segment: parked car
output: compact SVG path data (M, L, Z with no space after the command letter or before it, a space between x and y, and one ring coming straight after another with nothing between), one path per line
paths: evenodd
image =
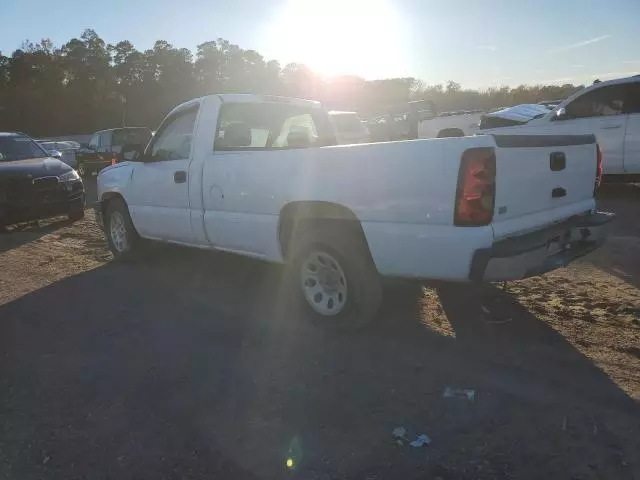
M595 134L603 153L605 178L609 180L628 181L640 181L640 76L601 82L588 87L575 94L560 104L555 110L547 112L543 115L515 125L497 128L485 128L481 132L516 135L527 134L549 134L554 135L577 134Z
M471 112L462 111L458 112L444 112L434 117L421 120L418 126L418 138L434 138L457 137L474 135L478 129L482 115L482 113L477 111Z
M335 128L337 140L339 144L350 144L365 143L370 141L370 132L366 125L361 121L356 112L334 111L330 111L329 116Z
M109 166L98 174L96 214L103 222L107 242L116 259L125 260L138 253L141 238L236 253L287 265L282 297L302 304L311 318L331 327L355 328L373 318L381 298L381 276L450 280L464 282L515 280L556 269L602 245L612 215L596 212L594 193L601 161L593 135L541 136L487 135L445 139L390 142L337 146L328 116L318 102L258 95L226 95L207 96L182 104L168 114L144 152L135 154L132 161Z
M30 221L57 215L66 215L74 221L84 217L85 196L83 183L76 171L60 160L52 157L36 142L24 134L2 132L0 136L0 228L19 222Z
M89 176L97 173L107 166L122 160L128 160L120 157L121 150L126 145L135 145L139 147L144 148L152 136L151 129L144 127L124 127L100 131L94 133L88 145L88 148L80 150L78 154L78 170L81 176Z
M479 128L477 133L481 133L486 130L494 128L502 127L523 125L534 119L543 117L547 114L549 110L546 106L538 104L523 104L504 108L482 115Z
M546 101L541 101L537 104L542 105L552 110L558 107L563 101L564 100L544 100Z
M77 147L70 142L62 141L58 141L38 140L38 143L53 157L61 160L68 165L74 168L77 168L77 164L76 153L79 149L79 143Z

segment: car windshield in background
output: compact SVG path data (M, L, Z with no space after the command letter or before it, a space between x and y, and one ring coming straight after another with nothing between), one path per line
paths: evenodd
M44 158L50 155L34 141L27 137L15 136L11 136L9 137L0 137L0 161L14 161L35 158Z
M132 144L146 146L152 135L151 131L146 128L128 128L124 129L118 129L113 131L113 146L122 146Z

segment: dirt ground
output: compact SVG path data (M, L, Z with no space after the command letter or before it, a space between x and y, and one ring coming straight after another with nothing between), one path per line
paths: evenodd
M58 220L0 235L0 479L176 479L199 478L242 479L640 479L640 187L608 185L601 193L600 208L619 214L606 247L567 268L502 288L446 285L389 285L379 318L371 328L355 335L331 334L310 327L284 309L290 292L282 291L278 267L228 255L162 246L134 265L113 264L91 213L79 224ZM432 439L431 445L420 448L395 444L391 431L404 425L409 441L422 432ZM442 397L445 387L475 389L474 399Z

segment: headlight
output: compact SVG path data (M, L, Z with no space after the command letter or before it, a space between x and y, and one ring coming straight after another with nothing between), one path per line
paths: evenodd
M71 171L65 173L59 176L59 181L65 183L66 183L77 180L80 178L78 174L75 170L71 170Z

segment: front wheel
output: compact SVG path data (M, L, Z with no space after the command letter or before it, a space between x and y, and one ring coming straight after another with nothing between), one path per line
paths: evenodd
M329 228L315 228L303 233L295 240L287 268L288 284L296 290L301 308L314 324L325 328L343 330L353 330L363 327L374 318L380 304L382 293L380 277L371 259L365 241L355 232Z
M138 249L140 239L131 219L126 203L121 198L114 198L107 205L104 223L104 228L107 241L110 250L116 260L131 260Z
M78 221L84 218L84 208L80 207L75 207L69 211L68 216L69 220L73 222Z
M85 201L84 196L80 198L69 203L68 217L71 222L80 220L84 218L84 211Z

